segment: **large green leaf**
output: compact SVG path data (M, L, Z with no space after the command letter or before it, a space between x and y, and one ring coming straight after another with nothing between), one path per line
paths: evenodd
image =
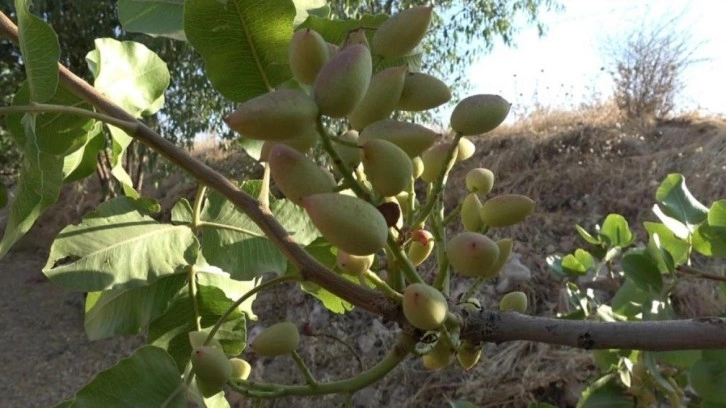
M72 402L67 406L72 408L123 407L146 408L156 408L161 407L172 408L176 407L183 408L187 406L184 388L180 375L170 355L160 348L152 346L144 346L135 351L131 357L122 360L113 367L98 374L92 381L77 392Z
M577 403L577 408L633 408L633 399L627 396L627 391L616 379L615 374L610 374L600 378L589 385L582 393L582 399Z
M650 241L654 241L657 234L659 243L661 248L669 253L674 263L678 265L684 264L688 260L689 252L689 246L688 242L676 236L664 223L644 222L643 224L646 230L649 234Z
M233 231L216 227L203 227L202 251L206 260L211 264L231 274L232 278L240 280L248 280L267 272L282 274L286 271L287 260L271 241L262 236L262 232L253 221L218 193L211 193L202 211L202 220L243 230L247 232ZM314 240L319 234L302 208L285 199L281 200L270 198L270 208L272 213L299 244L306 245ZM261 181L247 181L240 187L255 198L260 194Z
M627 317L632 320L638 315L642 313L644 305L650 302L652 298L648 292L639 288L632 280L626 280L613 297L610 302L613 311L619 314Z
M37 147L36 140L35 117L31 115L25 115L22 121L25 128L25 144L23 165L15 193L16 197L10 209L5 232L0 243L0 258L4 257L15 243L28 232L39 216L51 205L56 202L61 188L63 176L63 158L40 151Z
M634 282L640 289L657 293L661 291L663 283L661 274L656 263L655 263L646 250L639 249L627 252L622 259L622 267L626 277Z
M122 289L147 285L157 278L177 271L184 266L194 264L200 245L189 227L158 223L145 213L147 202L121 197L103 203L93 212L86 216L80 224L66 227L53 242L47 263L43 271L50 280L70 290L87 291L97 291L111 289Z
M622 215L616 214L609 214L604 221L599 235L606 238L610 246L617 246L623 248L627 247L634 241L634 237L630 229L627 220Z
M110 38L95 39L95 49L87 54L86 60L95 79L94 87L129 113L136 118L156 113L164 104L164 92L170 83L170 76L166 64L157 55L142 44L130 41L120 42ZM112 167L111 172L122 185L126 194L133 197L139 197L134 190L132 181L122 166L122 156L133 138L114 126L108 126L113 140L112 151Z
M167 350L172 356L179 370L183 370L190 357L191 347L187 333L196 330L194 308L191 297L187 291L182 291L165 312L151 323L148 336L149 343ZM201 328L207 329L214 325L219 318L233 305L233 300L228 298L221 289L213 286L198 285L197 298L199 314L201 318ZM245 315L238 309L233 312L214 337L223 345L226 354L232 356L239 355L246 345L246 325Z
M94 340L120 335L138 334L148 327L149 323L163 313L167 308L172 300L187 283L187 274L171 274L158 279L149 285L129 289L111 290L100 292L91 292L87 295L84 326L89 339Z
M211 0L185 0L184 13L184 29L188 40L204 59L206 73L215 88L224 96L238 102L244 101L267 92L292 76L288 64L288 46L293 34L293 23L296 13L295 5L290 1L231 0L224 1Z
M704 359L698 361L694 364L689 373L689 382L692 388L705 400L711 402L726 404L726 394L724 391L726 388L726 362L714 359L706 359L704 355Z
M186 37L184 33L183 20L184 0L118 0L118 15L120 23L126 31L133 32L139 32L154 36L161 36L168 37L173 39L185 41Z
M676 173L668 175L658 188L656 194L656 200L661 209L666 215L675 219L688 226L692 232L694 227L707 219L708 209L695 198L686 187L685 179L683 175Z
M63 171L65 183L69 183L86 178L95 173L97 169L97 165L98 155L105 146L106 139L103 130L103 126L101 122L96 122L95 126L89 133L89 138L85 145L73 153L65 157Z
M717 257L722 258L726 257L726 228L713 227L705 223L698 227L693 236L693 246L695 250L704 255L711 257Z
M726 228L726 200L718 200L712 204L708 212L708 224L713 227L722 228Z
M41 19L30 13L31 0L15 0L15 5L18 23L19 45L23 58L27 78L30 100L37 103L42 103L47 101L55 94L58 83L58 61L60 54L60 48L56 34L50 26Z

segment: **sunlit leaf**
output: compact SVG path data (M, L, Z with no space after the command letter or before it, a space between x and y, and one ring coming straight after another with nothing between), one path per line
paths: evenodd
M221 94L230 99L239 102L247 100L267 92L292 76L288 64L288 46L293 33L293 22L297 12L292 1L229 0L225 1L211 0L185 0L184 27L188 41L200 54L204 61L206 74L213 85Z
M708 212L707 219L710 226L718 228L726 228L726 200L719 200L714 202Z
M154 36L162 36L184 41L186 40L183 24L184 0L118 0L118 17L121 24L126 31L133 32L139 32Z
M673 173L666 177L657 190L656 195L657 202L663 212L668 216L673 218L686 225L692 230L694 226L699 224L706 220L708 209L695 198L686 187L684 175Z
M328 18L330 14L330 8L328 5L326 0L293 0L296 10L296 14L293 25L297 26L307 19L309 15L311 15L322 18Z
M616 214L609 214L604 221L600 232L600 236L606 238L610 246L617 246L623 248L627 247L634 241L634 237L630 229L627 220L622 215Z
M700 253L707 256L722 258L726 257L726 228L714 227L704 223L697 228L693 236L693 248Z
M657 234L659 242L661 248L669 253L674 263L678 265L684 264L688 260L689 250L689 246L688 242L676 236L664 223L644 222L644 226L650 237L651 242Z
M41 19L30 13L31 0L15 0L15 7L17 18L19 44L27 77L30 101L40 103L50 100L56 92L58 81L58 61L60 54L60 48L57 35L50 26Z
M599 237L596 237L590 234L589 232L579 225L576 225L575 228L578 233L584 240L590 244L595 245L600 245L601 243Z
M81 224L69 226L62 230L52 245L49 257L43 271L50 280L70 290L93 291L128 288L147 285L159 277L173 273L187 265L194 264L200 246L190 227L159 223L147 215L148 202L121 197L100 204L95 211L85 216Z
M650 291L657 293L661 291L663 283L661 274L657 265L645 250L631 250L622 257L622 267L626 277L634 282L637 286L643 290Z
M626 280L610 301L611 306L614 312L632 319L643 312L643 305L649 302L651 297L647 291L640 289L634 281L630 280Z

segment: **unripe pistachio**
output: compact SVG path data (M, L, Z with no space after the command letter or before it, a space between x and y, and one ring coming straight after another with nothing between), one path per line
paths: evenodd
M442 293L433 287L423 283L413 283L406 287L404 291L402 304L404 315L411 325L422 330L436 330L442 325L446 317L448 310L448 306L445 298Z
M332 192L336 185L333 175L322 169L308 157L287 145L278 144L271 149L269 157L270 173L277 186L288 199L299 205L304 197L314 194Z
M450 263L457 272L466 277L478 277L491 278L496 274L491 270L495 264L498 257L499 249L495 242L483 234L472 232L464 232L456 235L448 241L447 246L446 253Z
M500 301L499 306L500 311L514 311L520 313L526 313L527 306L528 300L526 294L520 291L511 292L504 295Z
M287 321L274 324L265 329L255 337L249 346L260 356L274 357L290 353L297 349L300 339L298 328L294 323Z
M192 331L188 333L190 344L193 350L194 349L204 346L204 342L205 342L208 336L209 332L199 331ZM217 339L213 338L207 346L213 347L218 349L223 350L223 346L221 344Z
M375 190L384 196L393 196L405 190L412 181L413 171L413 166L411 161L406 152L394 144L385 140L379 139L374 139L363 142L362 151L364 170L367 178Z
M249 376L251 372L251 368L250 364L246 361L242 359L238 358L230 358L229 360L232 370L231 379L236 380L246 380Z
M422 40L429 26L432 16L432 6L417 6L403 10L393 15L386 21L378 27L373 37L372 44L372 49L374 54L379 55L386 59L398 58L407 54L415 48Z
M499 95L480 94L470 96L460 101L456 106L451 114L450 123L453 130L464 135L479 135L490 131L499 126L506 118L509 112L511 104Z
M449 366L453 361L454 351L450 344L442 337L429 353L422 356L422 362L425 368L432 370L438 370Z
M387 119L372 123L364 128L360 134L361 141L365 141L375 139L383 139L395 144L405 151L411 158L418 156L431 147L440 135L432 130L423 126L412 123Z
M325 238L333 245L353 255L368 255L374 253L385 246L388 233L388 227L382 214L373 206L367 202L356 197L333 193L325 193L313 195L303 198L302 204L313 223Z
M488 194L492 189L494 182L494 175L491 170L484 168L473 168L465 175L465 183L469 191L481 195Z
M291 41L288 52L289 60L289 64L294 77L301 83L308 84L313 84L318 73L322 67L330 58L328 45L319 33L311 29L302 29L295 32Z
M457 351L457 359L462 368L468 370L472 368L476 365L480 358L482 354L482 348L472 344L465 340L461 345Z
M358 29L350 31L347 36L344 42L343 48L353 45L359 44L364 46L370 50L370 46L368 40L366 36L366 28L358 28Z
M314 100L304 92L291 89L281 89L258 96L243 103L233 112L224 119L228 126L232 129L251 139L281 141L298 137L307 132L315 123L318 113L318 107Z
M191 361L198 383L200 382L212 389L220 389L225 385L232 375L232 368L228 359L222 350L209 346L202 346L192 350L191 357Z
M372 70L372 62L370 52L366 46L359 44L346 47L324 65L316 78L313 88L314 99L322 114L336 118L347 116L361 102L369 86Z
M407 191L403 191L398 194L395 197L398 203L401 210L402 217L403 217L407 216L409 209L410 201L409 203L410 196L408 192ZM414 172L415 170L415 165L414 167Z
M497 274L501 271L504 266L509 258L511 254L513 246L513 240L509 238L506 238L496 241L496 243L499 249L499 252L496 263L492 266L492 273Z
M417 72L411 72L406 76L403 89L397 107L399 110L410 111L424 111L435 108L447 102L451 99L451 93L449 87L442 81L428 74Z
M269 153L276 144L284 144L293 148L302 153L307 153L316 144L320 137L317 131L314 127L309 127L311 128L302 135L298 137L277 142L271 141L265 141L262 146L260 154L260 161L267 162L269 161Z
M420 156L416 156L411 159L412 160L413 170L413 175L414 179L421 177L424 171L424 164Z
M341 161L346 164L351 171L355 170L361 162L361 151L360 147L353 147L341 144L334 144L334 147L340 157ZM348 130L339 136L340 140L347 142L357 143L359 139L359 133L355 130Z
M421 264L428 258L432 251L435 243L433 235L427 230L418 229L413 231L411 234L411 243L407 252L407 256L414 266L417 266Z
M363 256L352 255L342 250L339 250L337 255L336 262L340 270L351 275L358 276L366 272L374 262L374 254Z
M339 52L340 48L338 45L327 42L326 44L328 48L329 56L331 59Z
M476 232L481 231L484 225L479 212L482 206L482 205L478 197L475 193L471 193L466 196L462 202L461 211L461 220L465 230Z
M460 162L472 157L476 150L475 144L468 139L462 136L459 141L457 147L457 153L456 162Z
M424 170L420 177L420 178L428 183L433 183L436 179L443 168L448 163L445 163L447 154L451 146L451 143L446 142L435 145L421 154L421 158L424 165ZM446 170L446 172L450 171L452 164Z
M387 68L373 75L365 95L361 102L354 109L349 116L349 122L351 127L359 130L364 128L374 122L388 118L395 108L399 100L408 68L405 66Z
M484 202L480 211L480 215L484 223L491 227L504 227L514 225L521 222L534 211L535 202L526 196L517 194L506 194L493 197Z

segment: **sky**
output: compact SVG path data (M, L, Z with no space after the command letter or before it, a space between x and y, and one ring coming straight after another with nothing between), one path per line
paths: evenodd
M512 112L508 121L515 121L539 105L547 108L560 109L575 108L581 104L609 97L612 93L612 79L601 68L607 66L602 49L609 42L644 24L666 21L677 17L677 27L690 35L698 47L693 57L699 60L684 71L685 88L676 102L676 110L684 112L697 110L705 115L726 115L726 38L725 29L726 1L720 0L560 0L565 11L543 13L541 18L547 30L543 37L539 37L536 28L527 26L525 21L517 25L521 28L515 39L515 48L496 43L491 53L482 57L471 66L469 76L473 85L473 93L496 93L513 103Z

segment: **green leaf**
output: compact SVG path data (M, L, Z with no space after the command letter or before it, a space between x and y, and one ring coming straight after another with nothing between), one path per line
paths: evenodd
M604 221L600 233L600 237L605 237L609 245L624 248L630 245L634 241L634 237L630 229L627 220L622 215L616 214L609 214Z
M566 255L562 260L561 266L568 273L579 275L585 275L590 269L594 267L594 259L590 253L582 249L578 248L575 253Z
M192 301L187 291L182 291L167 310L150 324L148 339L149 343L167 350L174 360L179 370L183 370L189 360L192 349L189 342L188 333L196 330L194 310ZM197 298L202 330L212 327L221 316L231 307L234 302L226 296L220 288L202 285L198 285ZM246 345L246 327L244 314L235 309L214 337L223 345L226 354L232 356L239 355Z
M171 211L171 222L174 224L191 224L193 219L193 210L189 201L185 198L181 198L174 206Z
M15 194L15 198L10 208L5 232L0 243L0 259L6 255L14 244L27 233L37 219L48 207L56 202L60 192L62 181L63 158L39 151L36 142L35 116L26 114L22 121L25 128L25 144L23 164Z
M120 197L103 203L93 212L87 215L80 224L66 227L53 242L47 263L43 271L50 280L70 290L93 291L128 288L146 285L159 277L174 273L186 265L194 264L200 245L189 227L158 223L146 214L148 210L145 202L124 197Z
M189 42L201 55L205 63L205 70L214 87L224 96L238 102L244 101L267 92L292 76L288 64L288 46L293 34L293 22L297 11L291 1L225 0L186 0L185 4L184 17L184 28Z
M238 140L239 145L242 147L249 156L255 160L260 160L261 157L262 147L265 142L260 140L256 140L243 137L240 137Z
M659 362L664 362L680 369L688 369L694 365L696 361L700 360L702 358L702 354L701 350L678 350L674 351L652 352Z
M577 408L633 408L633 400L627 396L627 389L617 382L615 375L610 374L600 378L589 385L582 393L582 399L577 403Z
M703 359L696 362L691 369L689 373L689 382L692 388L705 400L710 402L726 404L726 393L723 392L726 387L726 365L723 361L715 360Z
M155 37L160 36L171 38L177 40L186 41L183 24L184 0L118 0L118 18L124 30L131 32L138 32L150 35Z
M710 226L718 228L726 228L726 200L719 200L714 202L708 212L707 219Z
M122 360L113 367L98 374L92 381L77 392L72 402L69 406L75 408L117 407L154 408L163 406L171 408L176 407L183 408L187 406L180 375L170 355L160 348L152 346L145 346L136 350L132 356Z
M328 18L330 14L331 10L326 0L292 0L296 9L296 15L293 24L295 26L299 25L307 19L310 14L321 18Z
M8 200L8 195L6 186L2 183L0 183L0 209L4 208L7 204Z
M208 265L196 266L197 271L198 283L205 286L212 286L221 289L228 298L235 301L243 296L261 283L261 278L245 281L241 281L232 279L229 274L215 267ZM258 295L253 295L239 306L239 310L244 313L249 320L257 321L257 317L252 308L252 304Z
M649 240L654 242L656 235L657 235L660 246L661 249L667 251L676 265L680 265L685 263L688 261L689 251L689 244L675 235L664 223L644 222L644 226L649 235Z
M683 175L674 173L668 175L658 188L656 194L656 200L661 209L666 215L675 219L686 225L692 231L694 226L699 224L707 219L708 209L695 198L686 187L685 179Z
M634 281L630 280L626 280L610 301L611 306L614 312L627 317L632 320L643 311L643 305L650 302L651 297L647 291L640 289Z
M696 230L693 236L693 248L698 252L709 257L726 258L726 228L717 227L713 227L707 224L701 224Z
M97 340L118 335L127 335L139 333L146 329L151 321L163 313L168 307L172 300L187 283L187 274L172 274L158 279L149 285L135 288L89 293L86 299L86 310L84 324L86 332L90 340Z
M60 48L57 35L50 26L41 19L30 13L31 0L14 0L18 23L19 46L21 51L27 77L30 100L37 103L42 103L51 99L56 92L58 81L58 62L60 54Z
M248 280L267 272L271 272L281 275L286 271L287 260L271 241L265 237L257 225L248 217L218 193L214 192L209 195L202 212L202 220L232 227L242 231L236 231L207 226L203 228L202 252L209 263L231 274L233 279ZM299 244L306 245L313 241L319 234L302 208L285 199L281 200L270 198L270 211ZM241 189L255 198L259 195L261 184L259 180L244 182Z
M127 112L135 118L156 113L164 104L164 92L170 83L170 76L166 65L157 55L142 44L130 41L120 42L111 38L95 39L95 49L87 54L86 60L95 79L94 86L97 90L119 105ZM111 172L123 186L125 194L137 198L138 194L134 191L132 181L122 166L122 158L126 148L134 139L123 131L113 126L108 126L113 141L111 162L112 167Z
M662 277L657 265L645 250L631 250L624 255L621 262L626 278L631 280L641 289L647 291L652 291L656 293L660 292L663 284Z
M601 245L602 242L599 237L600 236L596 237L592 236L589 232L579 225L576 225L575 228L579 235L588 243L594 245Z
M105 146L106 140L103 131L103 124L100 122L96 122L95 126L89 133L89 138L86 144L72 154L65 157L63 170L64 178L64 183L69 183L83 179L88 177L96 172L98 155Z
M563 256L559 255L550 255L546 257L546 262L553 273L558 277L565 278L569 276L568 272L565 271L562 265Z

